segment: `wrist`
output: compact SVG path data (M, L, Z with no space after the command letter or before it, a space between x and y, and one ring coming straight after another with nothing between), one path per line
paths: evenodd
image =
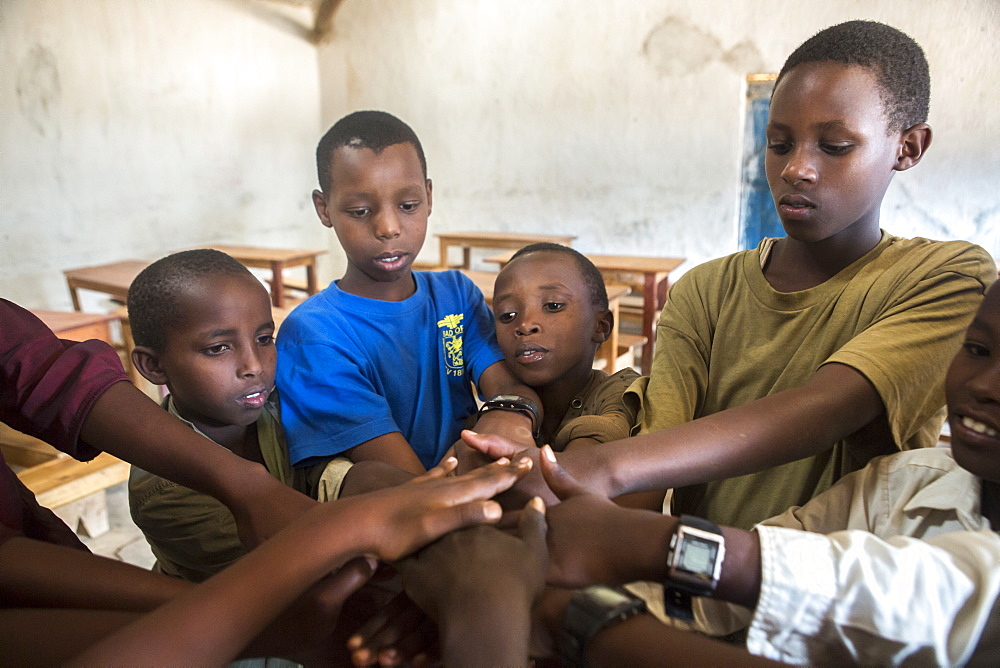
M531 629L532 597L520 587L499 586L485 595L481 589L466 592L461 596L449 596L449 602L438 611L438 625L444 665L524 665L528 658Z

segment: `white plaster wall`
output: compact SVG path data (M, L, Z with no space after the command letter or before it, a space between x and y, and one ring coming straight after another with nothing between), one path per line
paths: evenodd
M154 259L174 250L211 242L323 248L328 241L314 215L309 195L315 180L312 154L320 129L316 48L305 36L312 17L310 11L268 2L233 0L0 0L0 294L30 307L68 309L71 302L60 270L132 257Z
M735 251L744 84L746 73L777 70L795 46L825 26L853 18L870 18L896 25L920 41L929 59L933 78L931 116L936 141L921 166L896 178L883 206L883 226L898 235L971 239L1000 258L1000 167L998 105L1000 98L1000 4L993 0L882 1L786 0L413 0L406 2L346 0L335 17L333 38L319 50L323 127L354 109L377 108L395 113L412 125L424 143L436 196L429 232L460 229L568 232L579 236L575 246L585 252L686 256L694 263ZM422 258L437 259L437 247L430 235Z

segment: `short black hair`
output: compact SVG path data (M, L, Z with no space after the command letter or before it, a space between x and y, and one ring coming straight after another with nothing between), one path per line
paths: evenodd
M872 70L878 83L889 132L900 131L927 120L930 100L930 77L928 64L924 52L913 38L893 27L875 21L853 20L826 28L807 40L792 53L785 62L776 80L775 89L785 74L801 64L817 62L831 62L865 67Z
M142 270L130 285L127 297L128 318L135 345L148 347L157 352L164 351L167 339L167 330L178 322L183 316L179 307L180 298L189 288L192 283L206 277L219 275L246 276L257 280L248 269L226 253L210 249L198 249L175 253L158 260Z
M595 309L599 311L609 310L609 305L605 283L602 275L593 262L584 255L574 249L564 245L548 242L542 242L529 245L520 249L511 256L508 265L516 259L534 252L556 252L570 256L576 264L590 292L591 302Z
M425 180L427 176L427 164L421 144L414 131L400 119L386 112L369 110L351 113L335 123L320 140L316 153L318 177L321 190L327 190L331 184L332 160L335 149L345 146L358 149L366 148L377 154L387 147L402 143L409 143L415 148Z

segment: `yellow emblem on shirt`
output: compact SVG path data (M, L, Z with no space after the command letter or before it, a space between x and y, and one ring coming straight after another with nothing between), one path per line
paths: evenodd
M438 321L437 325L442 331L442 341L445 354L446 374L458 376L462 375L464 368L464 363L462 350L464 327L462 323L465 314L451 314Z

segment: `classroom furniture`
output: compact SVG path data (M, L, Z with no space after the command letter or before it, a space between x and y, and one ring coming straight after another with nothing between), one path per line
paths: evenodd
M300 266L304 266L306 271L306 290L309 295L316 294L319 288L316 273L316 260L318 256L329 252L325 250L303 249L284 249L263 247L228 245L211 245L206 247L224 252L248 267L270 269L272 274L270 282L271 286L272 302L275 306L282 307L286 306L285 293L286 285L282 277L283 269Z
M472 247L491 249L511 249L515 250L534 243L546 242L570 245L576 237L572 235L534 234L491 232L450 232L436 234L440 243L440 268L448 267L448 249L453 246L462 248L463 256L463 261L460 268L468 270L471 264L471 251Z
M150 263L142 260L129 259L100 265L69 269L64 272L71 295L74 311L81 311L81 307L78 292L81 288L108 294L112 299L125 304L129 287L134 278Z
M40 505L50 509L73 529L90 537L95 537L104 533L110 528L106 494L107 489L128 479L130 465L106 453L102 453L89 462L81 462L43 442L0 423L0 452L25 486L34 493Z
M685 258L638 256L597 255L586 255L605 276L605 280L625 281L634 288L641 289L643 297L641 335L647 342L643 347L639 372L644 375L649 375L652 358L656 313L665 305L670 273L685 261ZM485 261L497 264L503 267L515 252L509 251L502 254L486 258Z
M631 290L629 285L615 283L605 283L609 301L609 308L614 316L614 323L610 336L598 349L595 359L604 360L603 368L610 373L616 371L616 363L620 355L619 308L621 298ZM482 292L488 305L492 308L494 285L497 274L492 272L469 270L461 270Z
M110 330L110 324L120 319L117 313L94 314L77 312L67 312L31 309L32 313L36 316L61 339L76 341L85 341L91 339L98 339L111 345L115 345Z

